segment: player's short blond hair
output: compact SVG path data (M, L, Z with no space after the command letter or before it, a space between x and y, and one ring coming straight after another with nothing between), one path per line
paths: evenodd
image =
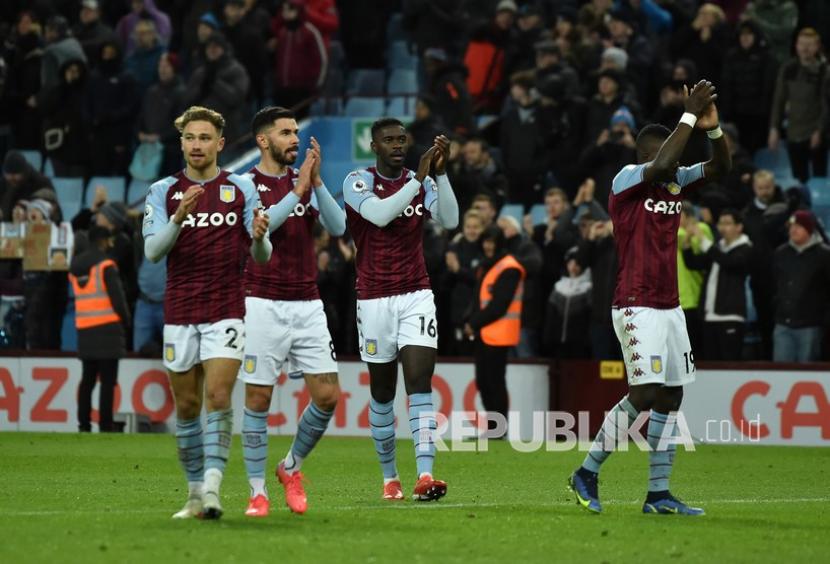
M196 106L191 106L181 115L175 120L174 124L176 128L180 133L184 131L185 127L190 123L194 121L206 121L212 124L216 129L220 137L224 129L226 123L224 117L219 113L206 107Z

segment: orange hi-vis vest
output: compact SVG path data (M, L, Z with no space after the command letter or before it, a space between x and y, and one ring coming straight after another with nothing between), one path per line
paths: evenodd
M526 274L524 267L511 255L506 255L501 259L487 272L482 280L479 299L481 309L485 308L492 299L492 288L498 278L505 269L515 268L520 271L521 277L511 302L505 315L492 323L483 327L480 332L482 341L487 345L496 346L514 346L519 343L520 337L523 290L523 284Z
M81 280L88 278L86 285L82 287L79 283L79 278L70 273L69 276L75 296L75 323L77 329L86 329L120 321L119 315L114 311L103 276L104 269L108 267L115 267L114 261L107 259L92 266L88 276L81 276Z

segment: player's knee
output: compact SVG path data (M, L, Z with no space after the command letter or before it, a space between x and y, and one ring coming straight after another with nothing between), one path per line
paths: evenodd
M248 385L246 388L246 394L245 405L249 410L257 412L264 412L270 410L271 394L271 389L260 386L252 386Z
M322 390L313 399L315 405L322 410L328 412L334 411L340 398L340 390L338 386L328 386Z
M683 389L681 385L676 387L662 387L656 402L661 412L667 412L678 411L682 402L683 396Z
M633 386L629 389L628 400L637 411L646 411L651 409L654 405L656 401L659 387L658 385L646 384L645 385Z
M177 418L184 420L194 419L194 418L199 417L201 410L201 402L196 394L179 394L176 398L176 408Z
M223 387L217 386L208 389L206 394L207 402L209 409L216 410L226 409L230 407L231 401L231 395L230 390L228 390Z

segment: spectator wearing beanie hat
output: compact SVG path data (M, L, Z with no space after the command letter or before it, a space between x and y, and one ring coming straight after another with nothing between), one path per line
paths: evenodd
M138 122L138 140L143 143L162 142L164 154L158 177L163 177L172 173L181 168L180 134L174 125L175 118L183 112L185 87L180 75L181 61L177 53L167 52L160 58L158 65L158 82L149 88L143 100ZM136 202L127 202L130 206Z
M780 362L803 362L818 361L821 356L821 344L824 330L830 318L830 249L822 241L815 216L809 210L798 210L789 218L789 241L778 248L775 252L773 260L776 290L775 299L775 326L773 334L773 360Z

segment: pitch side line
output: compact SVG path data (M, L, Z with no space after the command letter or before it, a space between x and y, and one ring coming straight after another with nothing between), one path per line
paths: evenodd
M557 502L526 504L518 503L418 503L414 502L406 503L400 503L390 502L386 505L359 506L359 505L318 508L319 512L366 511L378 511L408 509L447 509L462 508L466 509L504 507L568 507L576 504L572 501L566 502ZM117 509L104 511L96 510L36 510L26 511L0 510L0 519L7 517L42 516L75 514L104 515L130 515L168 513L165 509ZM785 504L808 503L823 503L830 502L830 496L820 498L743 499L697 500L688 500L687 503L706 505L735 504ZM603 501L603 505L639 505L642 500L610 500Z

